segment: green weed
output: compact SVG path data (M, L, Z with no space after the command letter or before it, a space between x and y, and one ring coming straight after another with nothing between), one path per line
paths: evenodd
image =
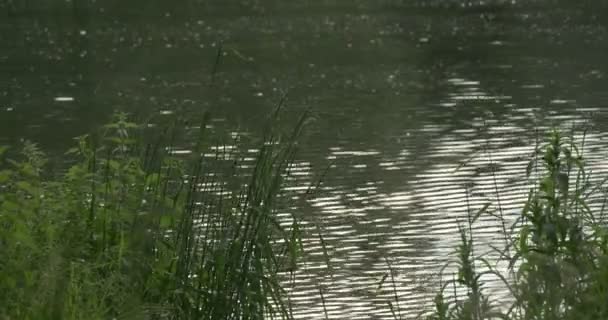
M301 234L297 218L286 228L276 216L284 176L296 150L296 141L304 124L304 116L290 135L284 135L270 126L260 147L253 169L247 173L237 171L238 154L222 154L219 150L212 159L205 155L210 140L204 130L208 116L204 117L190 157L179 157L170 153L183 125L176 120L151 138L146 127L130 122L125 114L119 114L98 133L77 137L75 146L65 154L72 163L63 175L45 174L46 157L36 144L25 142L20 156L7 159L6 148L1 148L0 187L0 319L261 319L266 317L291 318L279 278L281 270L294 269L302 253ZM229 170L222 159L230 159Z
M444 284L435 298L435 309L427 319L516 319L528 320L603 319L608 318L608 264L607 230L603 216L603 206L599 212L592 210L588 203L589 198L601 191L606 179L596 184L592 183L581 151L572 138L565 137L557 131L552 131L545 144L538 147L527 169L529 178L535 167L537 186L530 190L520 216L511 228L514 232L505 237L506 247L498 252L501 260L509 264L509 275L501 275L480 255L474 255L471 224L485 211L486 207L469 219L469 233L461 228L461 243L456 251L457 255L458 275L455 279ZM503 282L511 294L513 303L507 306L490 306L488 298L483 295L479 278L484 273L496 276ZM448 284L457 284L466 288L468 293L464 301L446 299L445 292ZM480 265L486 268L483 273L477 273L475 268ZM505 224L501 214L498 218Z

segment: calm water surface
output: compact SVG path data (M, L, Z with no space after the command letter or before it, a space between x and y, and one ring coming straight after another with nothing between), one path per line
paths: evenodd
M315 119L308 129L293 177L292 190L299 193L330 165L318 196L298 203L298 212L305 212L308 220L322 224L334 272L327 272L318 238L306 239L312 257L295 277L293 293L294 313L303 320L324 318L319 289L323 291L329 319L391 319L387 303L397 290L402 317L410 319L426 306L437 287L437 274L457 240L457 225L466 221L467 200L472 211L491 201L495 211L500 203L507 218L515 216L528 188L524 169L535 144L536 130L555 125L566 128L589 129L586 142L592 168L598 173L606 172L608 84L608 1L532 0L528 1L318 0L286 1L264 0L185 1L179 6L159 1L48 1L44 2L0 0L0 143L14 143L25 137L39 142L48 150L61 153L71 142L71 138L106 122L114 110L126 110L139 115L183 112L196 118L202 110L212 110L214 128L223 135L232 130L255 136L260 124L284 93L289 98L283 117L288 124L309 107ZM475 223L476 235L487 243L500 243L500 225L490 217ZM396 287L386 284L378 290L380 281L391 265ZM493 279L487 279L489 290L503 292ZM222 54L212 80L214 62L220 45Z

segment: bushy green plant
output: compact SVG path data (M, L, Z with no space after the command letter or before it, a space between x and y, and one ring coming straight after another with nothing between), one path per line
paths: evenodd
M512 262L517 259L520 263L517 274L519 280L516 307L522 310L522 319L576 319L581 318L598 319L607 317L605 302L592 307L595 294L606 295L601 287L607 280L597 276L604 272L606 255L604 240L605 228L600 220L598 212L593 212L586 201L601 185L593 186L584 165L583 157L574 143L569 139L562 137L558 131L553 131L548 142L538 151L542 156L541 163L544 169L537 189L530 190L529 198L522 212L522 224L515 247L517 253ZM590 289L596 292L592 295L587 294Z
M562 136L559 131L552 131L546 143L537 149L527 169L528 177L536 167L538 185L531 189L520 216L510 230L518 230L507 236L505 249L499 251L500 260L509 263L510 275L503 275L495 271L488 262L480 256L473 256L473 237L461 229L461 244L457 251L459 272L456 280L446 283L435 298L435 310L427 319L516 319L529 320L608 319L608 263L607 230L603 215L603 206L600 212L592 210L588 203L590 198L600 192L606 179L596 184L592 183L582 154L573 139ZM488 300L481 295L478 280L481 273L475 273L475 267L477 263L487 268L484 273L495 275L502 280L512 295L513 304L502 308L504 312L484 310ZM452 283L457 283L469 289L465 301L454 301L445 298L445 287ZM469 225L483 212L479 211Z
M254 169L250 173L232 172L238 180L230 189L219 177L217 163L205 157L205 117L191 157L181 158L169 154L176 134L166 131L149 143L143 133L145 128L129 121L125 114L118 114L98 133L78 137L76 146L65 154L72 163L64 174L45 173L46 157L35 144L26 142L20 155L13 154L0 165L0 222L0 319L104 319L113 318L136 319L262 319L267 313L284 319L290 317L279 280L279 272L288 264L294 266L301 252L300 231L296 218L290 227L283 227L276 217L277 201L288 165L292 158L304 118L289 137L269 129L259 151ZM0 157L7 156L6 148L1 148Z

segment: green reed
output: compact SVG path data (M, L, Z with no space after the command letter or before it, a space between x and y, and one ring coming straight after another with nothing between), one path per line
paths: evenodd
M174 155L170 151L184 133L179 119L152 133L147 126L130 122L125 114L117 114L112 122L96 133L77 137L76 146L65 153L70 165L64 173L46 172L46 156L34 143L26 142L21 152L0 148L0 287L0 319L261 319L266 317L290 319L289 306L280 282L281 271L294 269L302 253L301 230L296 219L286 226L275 214L282 205L280 194L287 169L293 158L305 117L300 120L291 134L283 134L269 124L252 169L247 172L239 169L241 156L235 151L205 154L212 141L204 130L208 115L202 120L189 156Z

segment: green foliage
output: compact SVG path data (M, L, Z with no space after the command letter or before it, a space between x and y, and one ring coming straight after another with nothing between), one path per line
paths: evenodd
M482 257L473 255L473 237L461 229L461 243L457 249L458 277L449 283L467 287L468 295L464 301L449 301L445 299L445 284L436 296L434 312L427 319L511 319L531 320L608 319L608 244L607 240L608 230L603 219L603 212L594 212L587 203L589 198L600 191L605 181L595 185L591 183L590 175L586 170L583 156L572 139L563 137L558 131L552 131L546 144L539 147L528 167L527 174L531 175L533 168L538 167L537 186L530 191L519 218L510 230L518 230L506 242L504 250L499 250L502 261L508 263L511 277L499 273ZM488 299L481 294L482 285L478 282L480 274L475 273L475 266L480 264L486 268L485 273L498 277L511 292L513 304L506 307L503 303L501 313L495 308L489 308ZM479 217L479 212L472 221Z
M280 195L288 169L297 147L296 141L305 122L304 116L290 135L284 135L269 125L253 166L247 173L239 169L239 151L217 152L215 157L208 157L208 140L204 130L208 115L203 118L191 156L178 156L171 153L182 126L178 118L151 140L147 127L130 122L126 114L116 114L114 120L99 132L77 137L75 147L66 152L67 161L72 164L61 174L45 172L47 158L35 143L24 141L21 152L8 159L7 147L0 148L0 319L263 319L269 316L291 320L289 301L281 285L281 273L294 271L303 255L302 229L296 216L290 221L279 221L276 212L285 205ZM489 203L470 215L467 224L459 230L460 242L450 263L457 270L449 281L443 282L434 300L434 309L426 320L456 320L508 319L519 320L608 319L608 233L602 209L598 212L589 205L589 199L603 190L604 180L598 184L592 183L581 152L573 141L555 130L536 152L526 172L537 182L505 241L499 260L509 266L509 275L498 273L483 255L477 254L472 226L481 215L488 214ZM498 303L485 293L482 279L492 275L503 281L512 296L510 301ZM393 268L387 258L388 271L379 287L389 278L394 296L387 304L394 318L402 319ZM326 318L324 291L319 287ZM319 233L325 257L328 261L323 238Z
M169 154L175 133L159 134L157 140L146 144L145 128L129 121L125 114L117 114L112 123L104 126L102 132L76 137L76 145L65 154L73 164L60 177L44 174L46 157L34 143L25 142L19 159L4 159L0 176L0 319L261 319L269 313L284 319L290 318L279 281L279 271L288 263L292 269L301 254L300 230L296 219L290 228L282 227L276 216L283 177L295 151L295 142L303 123L286 140L273 130L262 145L253 172L235 176L239 181L230 190L216 177L220 168L203 155L203 124L197 145L197 151L189 160ZM0 161L5 153L6 148L0 148Z

